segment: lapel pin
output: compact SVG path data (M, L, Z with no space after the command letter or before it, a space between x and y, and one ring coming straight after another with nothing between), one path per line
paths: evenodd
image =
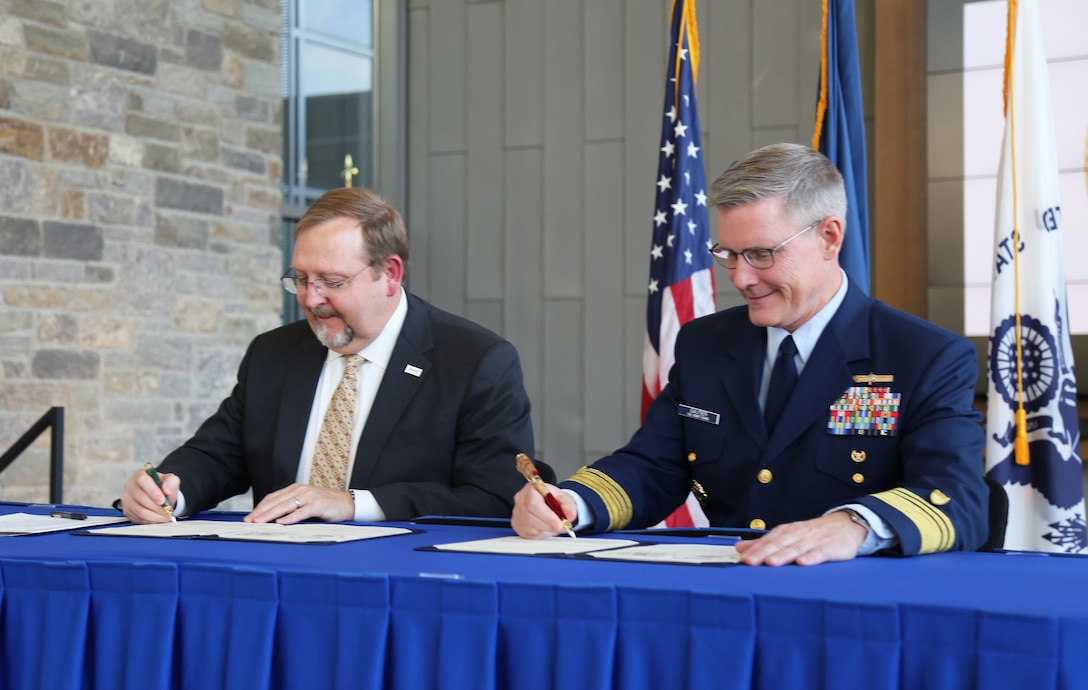
M413 365L409 364L405 366L404 372L416 377L420 377L422 373L422 369Z
M852 376L855 383L861 383L871 385L874 383L890 383L894 381L894 375L886 375L871 373L867 374L861 374Z

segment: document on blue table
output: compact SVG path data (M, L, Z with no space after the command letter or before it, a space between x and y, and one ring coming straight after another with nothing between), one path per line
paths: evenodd
M593 551L636 545L637 541L618 539L553 537L537 540L525 539L515 536L502 537L445 544L435 544L433 550L479 553L524 555L567 555L582 554Z
M16 536L54 532L123 522L127 522L127 518L110 516L91 516L75 513L54 511L54 514L47 514L13 513L0 515L0 536Z
M626 548L585 554L590 558L647 562L699 565L722 565L739 563L740 556L733 545L726 545L672 543L638 545Z
M185 520L180 521L87 530L84 534L98 536L113 536L218 539L308 544L321 544L336 543L413 533L410 529L394 527L354 525L335 523L303 523L288 525L273 523L251 523L228 521L200 520Z

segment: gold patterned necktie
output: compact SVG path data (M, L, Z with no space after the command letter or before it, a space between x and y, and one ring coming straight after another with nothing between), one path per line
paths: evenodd
M311 470L310 485L341 490L346 488L347 476L357 383L356 371L366 360L358 354L347 356L344 374L330 402L318 437Z

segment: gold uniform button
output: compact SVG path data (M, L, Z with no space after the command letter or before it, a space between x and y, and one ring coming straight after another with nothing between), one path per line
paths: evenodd
M854 462L858 463L866 461L866 452L863 450L852 450L851 453L851 458Z
M689 462L694 462L696 459L696 453L692 452L688 454L687 458Z
M750 521L750 528L760 530L766 529L766 523L761 519L757 518Z
M950 502L951 499L939 489L936 489L931 492L929 500L933 504L937 506L943 506Z
M773 474L770 470L766 469L761 469L757 475L757 478L760 483L765 484L770 483L773 478Z
M860 473L856 473L852 475L852 479L856 484L860 484L864 482L864 475Z

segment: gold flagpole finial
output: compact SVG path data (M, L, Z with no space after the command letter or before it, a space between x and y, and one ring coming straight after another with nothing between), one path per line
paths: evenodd
M352 177L359 174L358 168L353 165L353 160L351 154L345 154L344 163L344 168L341 174L345 181L345 187L350 188L352 187Z

